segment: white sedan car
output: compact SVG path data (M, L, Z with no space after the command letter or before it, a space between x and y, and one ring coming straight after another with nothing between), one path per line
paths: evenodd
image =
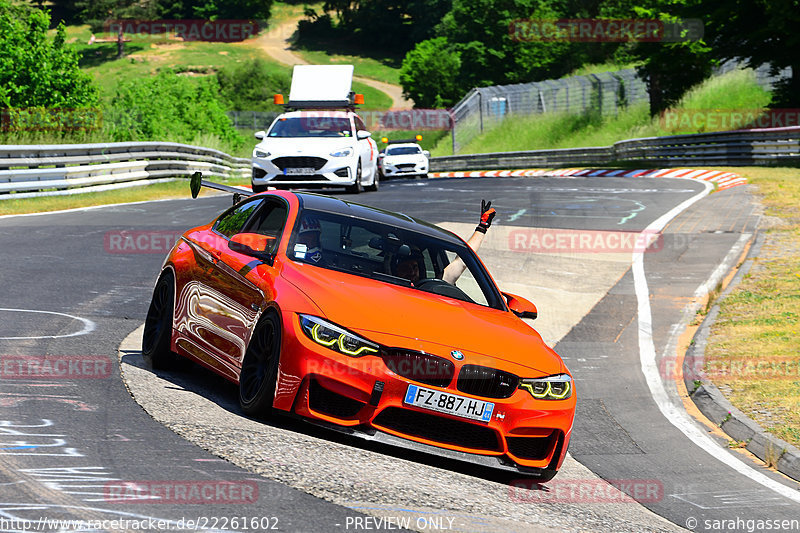
M379 155L378 162L380 173L384 178L407 176L427 178L429 166L429 152L421 149L418 144L411 142L405 142L401 143L390 143L388 147Z
M267 132L259 131L255 135L260 141L253 150L252 165L252 187L255 192L261 192L269 188L339 186L346 187L350 192L357 193L363 190L377 190L379 182L377 163L378 149L362 119L352 111L294 111L282 114L274 121Z

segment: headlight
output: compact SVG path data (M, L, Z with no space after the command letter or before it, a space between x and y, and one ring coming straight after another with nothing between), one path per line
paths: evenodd
M519 388L526 390L536 399L545 400L562 400L570 398L572 394L572 380L570 376L566 374L559 374L541 378L529 379L523 379L520 381Z
M351 148L346 148L329 154L332 156L335 157L345 157L350 156L353 152Z
M333 350L352 357L360 357L366 355L378 353L380 346L349 332L337 325L317 317L309 315L300 315L301 327L308 337L317 343Z
M256 149L255 151L254 149L254 157L260 158L264 158L268 157L272 154L271 153Z

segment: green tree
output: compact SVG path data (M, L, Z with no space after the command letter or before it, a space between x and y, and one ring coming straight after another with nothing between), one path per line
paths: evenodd
M0 107L6 108L21 107L52 107L73 108L95 106L99 99L99 93L90 76L79 70L77 53L65 43L65 30L63 25L59 25L54 38L49 40L47 33L50 22L49 15L41 10L13 3L8 0L0 0Z
M800 102L800 33L797 29L800 25L800 0L706 0L701 4L704 11L708 13L707 22L708 40L712 47L714 56L722 60L733 59L744 59L748 65L755 68L763 64L770 64L775 72L789 66L792 70L792 76L777 87L773 97L772 105L776 107L796 107Z
M417 104L434 101L438 93L446 104L456 101L473 87L534 81L563 75L576 66L570 60L570 51L574 49L573 43L536 41L512 31L517 20L559 18L559 13L540 0L454 0L451 10L444 16L436 31L439 36L425 51L433 60L448 65L448 59L439 56L450 54L458 58L458 71L442 74L434 79L442 78L447 81L446 91L429 81L434 73L409 52L404 60L402 84L408 94L419 93L414 99ZM417 56L421 52L415 48Z
M447 41L444 36L424 41L416 45L414 49L407 54L401 67L400 80L405 97L413 99L416 107L421 108L450 107L460 99L463 94L457 78L461 67L460 55Z
M195 2L192 8L192 16L204 19L252 19L267 20L270 15L272 0L207 0L204 2Z
M703 39L698 39L685 31L683 36L668 42L637 42L631 46L631 55L642 63L636 70L647 84L650 102L650 115L656 116L678 101L686 91L710 76L715 63L710 48ZM632 9L634 16L641 19L656 19L668 24L681 24L703 10L703 0L651 0L645 5L640 1Z
M306 12L306 18L299 27L301 39L313 40L321 35L331 38L358 43L369 42L371 46L395 53L406 53L417 43L434 35L434 29L442 17L450 8L452 0L328 0L323 4L321 15L309 7Z

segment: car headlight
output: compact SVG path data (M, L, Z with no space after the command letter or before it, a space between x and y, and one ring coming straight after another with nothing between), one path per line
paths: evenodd
M526 390L536 399L545 400L562 400L570 398L572 394L572 378L566 374L559 374L541 378L525 379L520 380L519 388Z
M272 153L256 149L255 151L254 149L254 157L261 158L265 158L270 156L271 154Z
M366 355L378 353L380 349L379 345L354 334L337 325L317 317L309 315L300 315L301 326L306 335L315 342L333 350L352 357L360 357Z
M331 156L336 157L345 157L350 156L353 152L351 148L346 148L341 150L330 153Z

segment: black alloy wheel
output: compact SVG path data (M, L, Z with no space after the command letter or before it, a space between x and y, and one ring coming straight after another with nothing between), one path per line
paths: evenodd
M265 418L269 416L272 406L276 383L281 343L281 327L279 317L275 311L270 310L266 312L257 325L245 353L239 378L239 402L244 413L250 416Z
M181 359L178 355L171 351L171 336L173 324L174 300L174 275L167 270L159 279L155 287L150 305L146 316L142 344L142 355L151 365L155 369L173 369Z

